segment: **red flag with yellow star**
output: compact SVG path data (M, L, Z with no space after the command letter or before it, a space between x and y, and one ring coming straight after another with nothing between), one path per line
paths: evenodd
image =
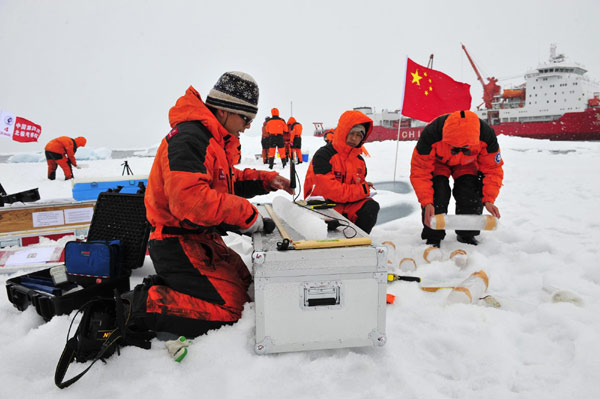
M455 81L450 77L442 72L424 67L407 58L407 66L405 82L404 99L402 110L402 115L426 122L430 122L438 116L460 110L469 110L471 106L470 84Z

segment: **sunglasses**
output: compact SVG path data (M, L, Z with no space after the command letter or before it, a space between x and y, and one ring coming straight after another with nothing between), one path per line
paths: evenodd
M468 156L472 154L471 150L466 146L462 147L458 147L452 146L450 151L452 155L455 155L461 152L466 155Z
M238 114L243 120L247 126L248 125L252 123L253 119L241 114Z

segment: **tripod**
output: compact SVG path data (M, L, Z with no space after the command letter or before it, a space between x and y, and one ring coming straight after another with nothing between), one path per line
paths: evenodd
M123 164L120 165L123 166L122 175L126 175L124 174L127 173L127 175L133 175L133 173L131 169L128 164L128 162L126 159Z

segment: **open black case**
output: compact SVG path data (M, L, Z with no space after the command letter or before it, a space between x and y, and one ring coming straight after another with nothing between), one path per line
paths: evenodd
M124 194L113 192L104 192L99 195L95 205L94 212L87 237L87 241L104 240L121 240L121 258L122 266L120 275L112 277L96 284L87 284L83 286L71 281L55 286L49 268L9 279L6 284L8 299L18 310L23 311L31 304L35 305L36 310L45 320L49 320L55 315L67 314L81 306L94 297L112 297L115 288L122 293L130 290L129 278L132 269L141 267L144 262L150 230L150 226L146 219L146 213L143 194Z

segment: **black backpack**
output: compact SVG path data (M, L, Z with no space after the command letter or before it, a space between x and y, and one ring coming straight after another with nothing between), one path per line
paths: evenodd
M95 298L83 305L78 311L73 318L67 334L67 341L56 368L55 375L55 384L61 389L69 386L78 380L99 360L106 359L116 352L119 354L119 347L131 345L150 350L151 345L150 340L156 336L153 332L145 331L137 331L131 328L131 304L124 305L123 300L115 289L115 298ZM74 360L84 363L91 360L91 364L85 370L63 383L68 367ZM73 337L69 338L70 332L74 321L79 313L84 313Z

